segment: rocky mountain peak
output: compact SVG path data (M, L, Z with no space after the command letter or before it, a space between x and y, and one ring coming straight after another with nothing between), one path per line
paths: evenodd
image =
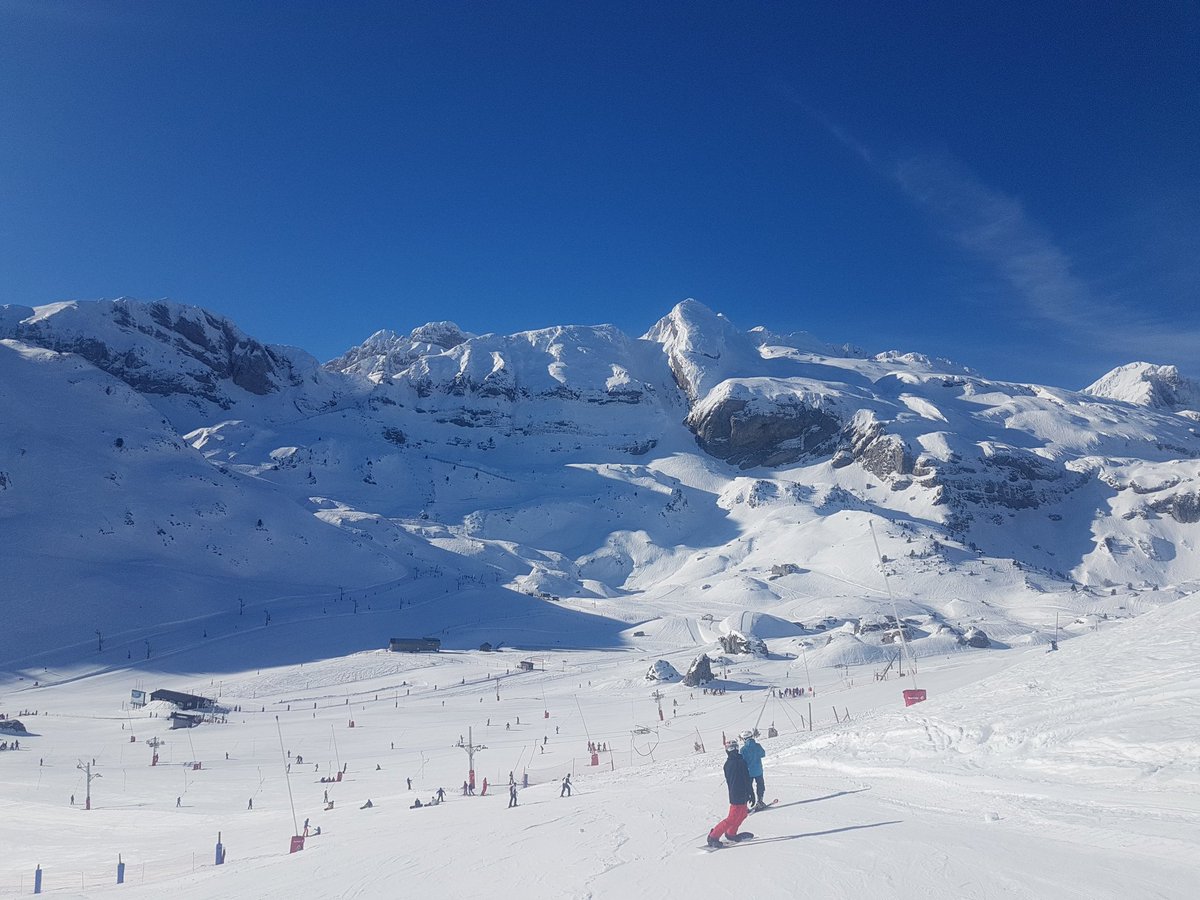
M364 377L377 382L389 380L424 356L439 354L459 346L472 337L453 322L441 321L428 323L413 329L408 335L402 335L390 330L377 331L361 344L324 365L327 370Z
M750 364L761 358L755 342L736 328L724 315L715 312L694 299L686 299L677 304L670 312L647 331L644 338L661 344L677 383L693 404L712 388L727 378L746 370Z
M1160 410L1179 411L1186 409L1200 409L1200 384L1183 376L1175 365L1157 365L1145 362L1134 362L1116 368L1106 374L1082 391L1088 395L1121 401Z

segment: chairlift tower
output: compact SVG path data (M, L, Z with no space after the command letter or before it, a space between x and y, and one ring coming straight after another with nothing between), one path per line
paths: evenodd
M468 784L473 790L475 783L475 775L474 756L476 752L487 749L485 745L474 745L473 740L472 730L469 726L467 741L464 743L461 739L454 745L465 750L468 754L469 770Z
M90 786L93 779L103 777L98 773L92 773L92 764L79 761L77 768L85 773L86 786L85 807L86 810L91 810Z

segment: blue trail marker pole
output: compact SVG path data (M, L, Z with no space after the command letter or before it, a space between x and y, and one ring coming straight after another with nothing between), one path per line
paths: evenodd
M125 865L122 860L120 853L118 857L117 876L116 884L124 884L125 869Z
M34 890L34 894L40 894L42 891L42 871L39 864L35 869Z
M218 832L218 839L215 848L215 865L222 865L225 860L225 849L221 841L221 832Z

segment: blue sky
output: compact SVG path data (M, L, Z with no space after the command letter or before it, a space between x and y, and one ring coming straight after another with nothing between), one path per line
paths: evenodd
M0 304L108 297L168 298L221 312L261 340L297 345L326 360L381 328L401 330L446 317L475 333L610 322L636 336L685 296L724 312L739 326L808 331L826 340L951 357L994 377L1081 387L1116 364L1143 359L1200 374L1200 3L982 3L526 3L84 2L0 0Z

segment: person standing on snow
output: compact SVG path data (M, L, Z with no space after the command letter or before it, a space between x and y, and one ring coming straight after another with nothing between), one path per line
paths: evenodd
M758 811L765 809L766 805L764 794L765 785L763 773L763 760L766 754L764 749L757 743L751 730L744 730L739 736L742 742L741 756L745 760L748 772L752 780L752 788L753 810Z
M510 784L509 789L510 795L508 807L512 808L517 806L517 787L515 783Z
M570 797L572 792L571 778L569 773L567 773L562 782L562 787L560 793L560 797L567 796L565 797Z
M745 761L739 752L737 740L730 740L726 745L727 755L724 765L724 775L727 786L730 805L728 815L711 829L706 842L710 848L718 848L722 846L720 839L723 834L730 841L736 842L742 839L739 835L738 828L749 813L748 803L752 800L752 785Z

